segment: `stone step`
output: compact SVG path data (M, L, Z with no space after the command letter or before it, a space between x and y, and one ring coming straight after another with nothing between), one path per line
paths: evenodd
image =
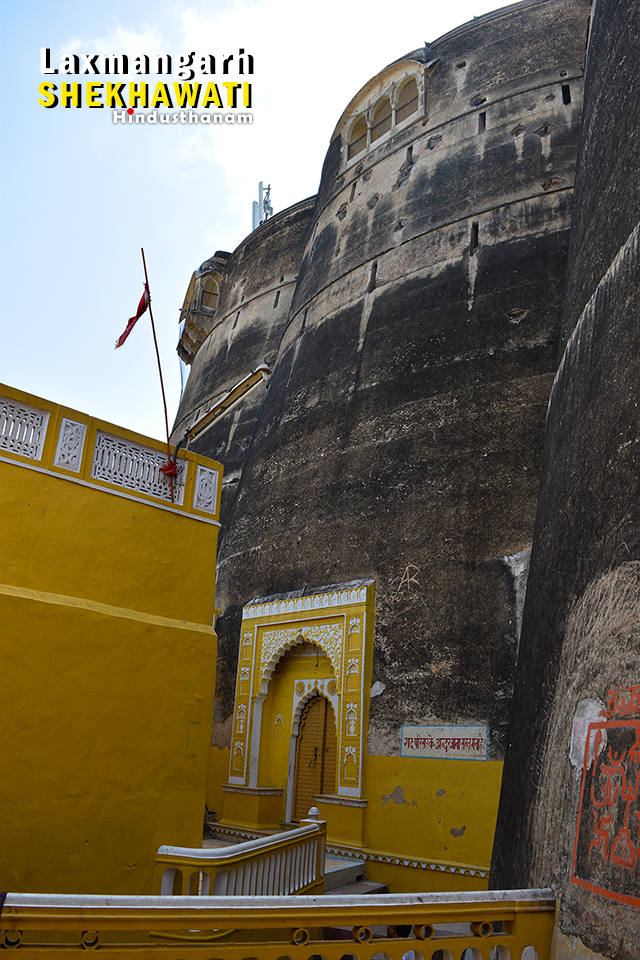
M325 861L325 893L354 883L364 878L365 870L365 862L348 858L332 857L327 857Z
M325 893L329 892L333 895L342 895L349 896L353 895L360 896L388 893L388 885L367 880L363 878L355 882L340 887L332 888L328 891L325 883Z

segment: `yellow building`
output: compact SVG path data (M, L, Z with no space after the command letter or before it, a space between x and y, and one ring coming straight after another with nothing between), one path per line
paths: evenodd
M375 756L366 749L371 696L377 694L371 683L374 638L375 582L361 580L252 600L243 611L231 745L230 750L211 749L209 804L224 812L216 834L236 839L272 831L305 818L314 804L327 824L328 852L366 861L367 878L388 884L392 890L426 890L479 889L487 885L502 763L486 759L486 730L467 728L404 727L400 756Z
M3 769L0 785L0 889L57 892L150 893L155 855L160 844L200 845L215 681L216 637L213 629L216 551L222 468L218 463L190 453L181 453L174 488L161 470L167 459L161 443L2 385L0 389L0 486L4 519L0 567Z

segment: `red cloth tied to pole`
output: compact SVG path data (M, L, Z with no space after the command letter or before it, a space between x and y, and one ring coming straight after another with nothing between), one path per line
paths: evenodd
M169 459L166 465L160 468L161 472L165 473L168 477L173 478L177 478L178 472L177 463L169 458Z
M143 294L139 302L135 316L130 318L124 331L115 344L115 348L122 346L126 340L134 326L147 309L150 303L150 296L148 284L145 281Z

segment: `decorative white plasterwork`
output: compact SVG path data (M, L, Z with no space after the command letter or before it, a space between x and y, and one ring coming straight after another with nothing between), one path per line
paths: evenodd
M148 494L163 500L171 500L171 489L169 479L160 469L167 463L166 455L158 450L146 447L128 440L98 432L97 436L91 473L91 477L116 485ZM178 476L173 481L175 503L183 504L185 478L188 464L185 460L177 459Z
M419 859L409 859L365 851L361 849L354 849L327 843L327 854L333 854L357 860L394 864L421 869L429 869L433 871L448 872L452 874L487 877L488 871L479 868L461 867L441 864Z
M261 796L282 796L283 790L279 788L263 788L247 787L233 783L230 778L229 784L223 784L222 788L224 792L245 794ZM226 832L245 837L245 833L239 833L236 831L226 829ZM249 839L256 839L259 834L246 834Z
M357 717L357 711L358 705L355 703L348 703L347 706L345 718L346 724L346 735L352 737L356 735Z
M202 466L198 465L195 485L193 507L196 509L215 514L217 501L218 472Z
M4 397L0 397L0 448L13 452L37 461L41 459L49 416L48 411L28 406Z
M77 472L80 470L86 432L86 424L62 417L54 461L54 465Z
M244 725L246 720L247 708L247 704L240 704L237 709L236 724L236 729L238 733L244 733Z
M299 723L303 709L308 701L317 694L327 697L332 706L337 725L340 721L340 704L334 678L302 678L296 682L294 690L292 710L292 734L297 737L299 727Z
M262 604L247 606L243 609L243 619L253 619L258 617L288 613L302 612L339 606L347 604L366 602L366 587L362 587L305 597L267 602Z
M302 626L304 639L317 644L327 653L334 669L335 676L339 678L342 646L344 637L344 625L342 621L336 623L307 625ZM281 628L269 631L265 630L262 635L260 669L260 676L264 679L266 671L274 666L280 656L296 643L302 627L298 624L290 628Z
M327 843L326 849L327 855L332 854L355 860L367 861L400 865L419 869L444 872L475 877L487 878L488 870L477 867L444 865L426 860L399 857L366 851L361 848L355 849L331 843ZM221 839L228 839L245 840L256 839L262 835L242 829L226 827L216 823L214 837ZM319 798L321 802L348 805L350 800L343 798L323 796ZM354 801L356 806L365 806L368 801ZM227 792L253 792L248 789L242 790L233 789ZM223 785L223 790L228 789Z
M215 826L214 839L231 839L235 841L259 839L261 835L257 833L235 828L226 827L216 824ZM242 793L249 793L249 790L237 790L234 786L234 789L227 790L225 785L223 785L223 791L231 793L241 792Z
M337 795L316 795L316 799L322 803L341 806L359 808L364 809L368 804L368 800L354 797Z

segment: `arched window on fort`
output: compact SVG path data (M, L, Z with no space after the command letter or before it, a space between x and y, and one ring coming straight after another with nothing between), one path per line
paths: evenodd
M213 277L209 277L206 281L202 290L201 303L202 307L214 310L217 306L219 295L219 289L217 281Z
M390 131L392 123L392 112L391 103L389 99L385 97L378 105L375 110L373 117L372 125L371 142L375 141L385 134Z
M365 149L367 142L367 124L366 119L363 114L356 121L351 130L348 147L348 159L350 159Z
M418 110L418 88L416 79L412 77L407 80L402 87L399 92L396 103L396 124L400 123Z

